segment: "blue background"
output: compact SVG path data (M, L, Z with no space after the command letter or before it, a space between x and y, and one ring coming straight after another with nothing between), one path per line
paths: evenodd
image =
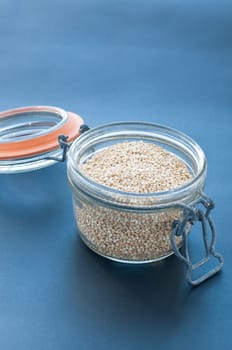
M0 0L0 110L27 105L54 105L79 113L90 126L122 120L141 120L165 124L176 128L192 136L205 150L208 161L208 173L206 191L217 202L214 217L218 231L217 249L226 257L224 271L198 288L192 289L185 283L183 267L174 256L162 263L139 267L122 266L102 259L87 249L78 238L72 214L71 194L67 184L64 164L30 174L1 176L0 189L0 348L5 350L18 349L48 350L53 349L166 349L231 349L232 310L231 245L231 169L232 45L232 6L230 1L133 0L91 0L41 1ZM193 240L197 252L201 246Z

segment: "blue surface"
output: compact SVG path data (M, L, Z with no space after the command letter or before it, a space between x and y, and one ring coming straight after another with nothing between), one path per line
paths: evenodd
M0 110L26 105L39 104L55 105L81 114L90 126L122 120L144 120L168 125L180 129L198 141L206 152L209 164L206 191L217 203L214 216L218 231L217 249L225 256L224 272L194 290L185 283L183 266L173 257L160 264L138 267L123 266L104 260L85 248L78 237L72 214L71 194L67 184L64 164L30 175L2 176L0 183L0 349L8 350L15 349L32 350L77 349L147 349L231 349L232 306L231 249L232 241L230 220L232 187L231 173L232 41L232 6L230 1L180 1L78 0L57 1L1 0L0 7Z

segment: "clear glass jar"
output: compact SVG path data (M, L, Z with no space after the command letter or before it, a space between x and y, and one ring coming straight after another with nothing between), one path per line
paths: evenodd
M199 284L220 270L223 264L223 257L215 251L216 232L210 213L214 206L213 201L203 193L206 176L206 159L204 153L194 140L176 130L155 124L133 122L125 123L116 123L98 127L90 130L79 115L51 106L28 106L0 112L0 148L1 202L5 204L2 213L10 214L19 221L28 217L40 220L41 207L45 210L63 196L59 183L63 167L58 166L58 162L64 162L68 156L67 170L69 182L72 188L74 213L78 229L83 240L96 253L113 260L132 263L146 263L162 259L174 253L187 266L187 280L193 285ZM84 176L79 166L102 149L119 142L141 140L159 145L175 154L184 161L193 178L184 186L171 191L145 194L122 192L99 184ZM192 264L188 250L188 238L192 225L198 222L201 223L205 255L199 262ZM196 279L191 275L195 270L207 263L212 258L217 258L218 264ZM21 197L24 204L21 211L17 209L21 204ZM16 195L10 196L18 192L19 204L16 203ZM212 233L209 239L207 229ZM51 196L43 196L50 191ZM57 163L56 167L49 167ZM11 212L14 206L15 212Z
M201 198L206 178L206 159L202 150L194 140L176 130L162 126L148 123L132 122L124 123L124 122L100 126L89 131L73 142L68 154L68 162L67 167L68 179L72 189L73 197L74 214L81 237L87 246L104 257L121 262L132 263L144 263L159 260L173 254L170 238L173 222L183 220L183 205L194 207L196 202ZM102 149L119 142L141 140L159 145L175 154L184 161L192 175L192 180L184 186L171 191L144 194L123 192L102 185L86 177L80 170L80 165ZM178 248L182 243L181 237L176 236L175 241ZM187 232L192 224L188 223Z

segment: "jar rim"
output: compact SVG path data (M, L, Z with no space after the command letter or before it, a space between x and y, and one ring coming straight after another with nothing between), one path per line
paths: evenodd
M89 195L109 204L109 200L105 199L110 195L128 199L129 197L133 203L136 199L145 200L148 198L153 199L155 207L181 201L187 201L191 202L193 195L199 187L199 184L204 184L207 168L207 163L205 155L201 147L190 137L184 133L176 129L164 125L147 122L130 121L126 122L117 122L101 125L87 131L72 143L71 147L68 153L68 162L67 167L68 175L68 179L72 187L76 187L80 191L85 192ZM113 138L122 136L127 127L126 133L130 129L130 137L136 130L141 136L146 134L145 129L154 130L149 132L150 135L167 137L170 146L173 142L184 148L186 152L192 150L197 158L198 166L198 170L191 180L184 185L168 191L144 193L128 192L109 187L99 183L84 175L80 169L76 161L76 155L82 151L84 145L90 140L95 138L99 140L107 136L107 131L113 140ZM133 205L124 204L120 202L119 206L133 207ZM151 205L148 206L144 205L143 208L150 208ZM113 205L117 205L117 203L113 203Z

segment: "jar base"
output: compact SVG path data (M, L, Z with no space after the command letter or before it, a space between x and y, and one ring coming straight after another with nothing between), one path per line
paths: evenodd
M104 254L98 251L81 233L79 233L79 235L84 244L91 250L98 255L109 260L120 263L127 264L135 265L152 263L160 261L169 257L175 253L172 251L166 252L168 253L160 257L152 258L154 259L138 260L130 260L118 258L107 255Z

